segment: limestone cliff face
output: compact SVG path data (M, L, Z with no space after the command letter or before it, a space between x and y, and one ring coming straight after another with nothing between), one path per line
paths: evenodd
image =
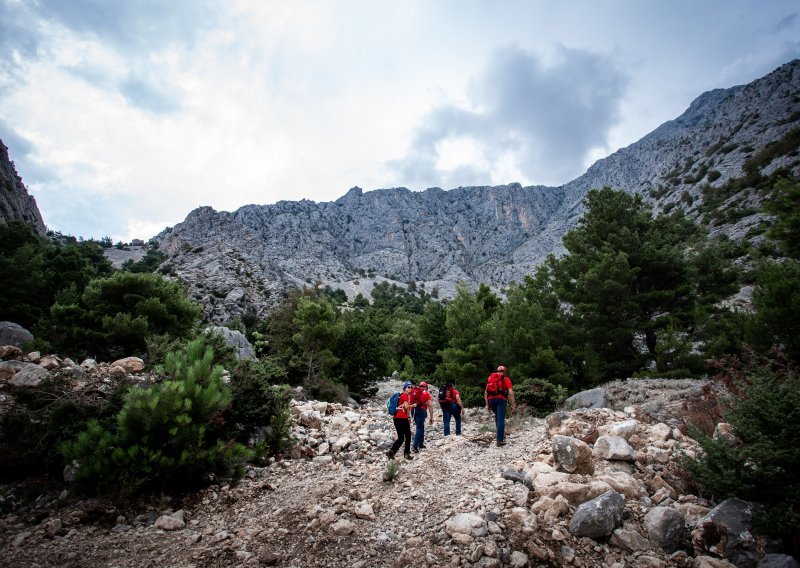
M46 234L46 228L37 206L35 200L27 191L9 158L8 149L0 139L0 222L4 223L17 220L25 222L33 226L38 233L42 235Z
M412 280L444 296L452 295L457 281L473 286L482 282L500 288L533 272L549 253L562 253L561 239L582 215L582 201L589 189L607 186L642 195L652 203L657 213L681 208L698 219L705 191L723 186L729 179L742 176L744 161L800 127L800 61L795 60L749 85L711 91L698 97L683 115L664 124L639 141L592 165L585 174L561 187L507 185L494 187L463 187L446 191L435 187L419 193L400 188L364 192L356 187L334 202L318 203L307 201L245 206L234 212L217 212L208 207L194 210L184 222L156 236L161 250L170 256L165 268L188 284L192 295L205 306L207 320L220 322L250 309L263 316L288 287L317 282L345 290L351 297L360 291L368 297L374 282L387 279L403 283ZM796 149L781 153L760 169L765 175L782 166L800 175L800 163ZM758 213L714 229L739 237L762 218Z

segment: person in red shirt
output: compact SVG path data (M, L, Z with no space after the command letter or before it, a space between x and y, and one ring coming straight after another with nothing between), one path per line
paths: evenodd
M412 450L416 453L421 449L425 448L424 442L425 424L425 419L429 417L429 424L433 423L434 414L432 404L432 398L430 395L427 382L423 381L418 385L421 390L413 415L416 426Z
M460 394L453 384L448 383L444 386L447 390L447 397L444 401L440 400L440 406L442 410L444 427L444 436L450 436L450 427L451 417L455 419L455 434L460 437L461 431L462 416L465 412L464 406L460 398Z
M393 459L400 446L404 444L404 457L408 460L413 459L410 452L411 434L409 418L411 411L410 393L413 385L409 380L403 384L402 393L399 398L397 410L393 418L394 425L398 435L397 439L386 454L389 459Z
M504 366L499 366L496 372L492 373L487 380L487 385L484 393L487 411L491 411L494 414L497 434L497 445L502 446L506 444L505 437L505 419L507 407L507 403L510 399L511 405L511 413L515 408L515 400L511 380L506 374L507 370Z

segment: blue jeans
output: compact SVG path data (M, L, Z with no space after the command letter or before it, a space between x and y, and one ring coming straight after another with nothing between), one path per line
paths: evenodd
M418 408L414 410L414 419L416 428L415 431L413 443L413 448L418 449L424 445L424 439L425 421L427 417L427 410Z
M489 406L495 417L495 421L497 433L497 441L504 441L505 437L505 419L507 406L507 402L504 398L499 398L488 399Z
M456 435L461 435L461 408L457 403L453 402L453 403L446 404L442 407L442 411L444 423L444 435L446 436L450 435L450 423L451 417L455 418L455 431Z

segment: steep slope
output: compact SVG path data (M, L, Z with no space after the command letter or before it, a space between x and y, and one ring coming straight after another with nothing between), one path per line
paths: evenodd
M34 198L29 194L16 171L13 163L9 159L8 149L0 139L0 222L8 222L16 220L23 221L33 226L38 233L42 235L46 234L46 228Z
M727 188L730 180L744 176L749 162L756 173L767 175L781 167L800 174L800 163L795 142L800 124L800 60L795 60L749 85L711 91L698 97L681 116L664 124L639 141L592 165L585 174L561 187L532 186L462 187L447 191L437 188L415 193L403 188L365 192L355 187L334 203L282 202L271 205L249 205L231 213L202 208L191 213L184 222L156 237L161 249L170 257L163 269L188 283L194 297L205 305L207 319L220 322L250 309L262 317L288 287L316 282L345 289L351 296L360 290L368 296L374 281L387 278L402 283L413 280L444 296L451 296L458 281L473 285L482 282L501 288L533 272L549 253L562 253L561 240L582 214L582 200L589 189L607 186L642 195L653 203L656 213L682 208L699 220L705 215L703 204ZM739 238L762 220L758 207L760 198L740 189L725 197L723 207L747 200L749 209L716 229ZM767 149L781 147L768 159L761 159Z

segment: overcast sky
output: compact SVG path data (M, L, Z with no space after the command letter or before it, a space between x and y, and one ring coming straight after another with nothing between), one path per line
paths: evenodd
M704 91L747 83L800 56L800 4L795 0L573 0L569 1L373 0L0 0L0 135L50 229L85 238L146 239L183 220L192 209L205 204L229 212L249 203L266 204L282 200L333 201L355 185L367 190L402 186L413 190L513 183L560 186L583 173L592 162L632 143L665 122L678 116Z

